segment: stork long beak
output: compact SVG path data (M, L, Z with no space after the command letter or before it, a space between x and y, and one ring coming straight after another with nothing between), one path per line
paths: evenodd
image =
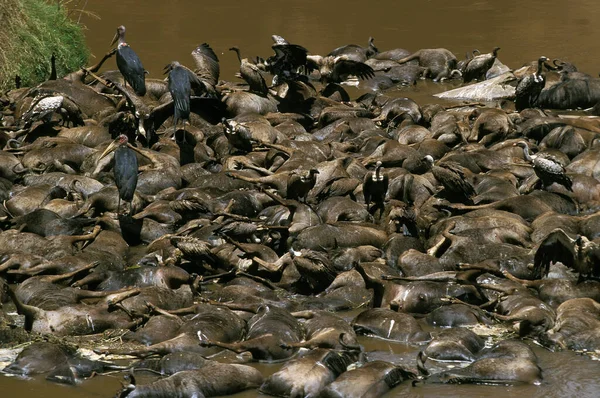
M111 43L110 46L113 46L117 41L119 37L119 33L117 32L113 38Z
M118 140L118 138L117 138L109 145L99 158L99 160L102 159L115 150L116 150L119 145Z

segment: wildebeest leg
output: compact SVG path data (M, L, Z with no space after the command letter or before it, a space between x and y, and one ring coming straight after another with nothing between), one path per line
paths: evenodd
M128 298L138 295L141 291L141 289L137 288L133 288L125 291L111 294L106 300L108 306L112 306L117 304Z
M438 250L446 243L446 237L442 235L441 237L440 235L438 242L433 245L432 247L427 250L427 254L434 257L437 257Z
M92 262L92 263L85 265L74 270L68 273L55 275L48 275L42 276L44 281L53 283L70 278L82 271L88 270L93 268L97 266L100 262ZM52 264L46 263L22 271L18 270L13 270L7 272L9 273L16 273L26 275L34 275L52 268Z
M493 316L495 314L491 312L484 309L484 308L489 307L496 304L497 300L496 299L492 300L480 305L476 305L469 303L463 301L457 298L453 297L446 297L441 299L441 301L445 301L452 304L461 304L473 309L478 310L482 310L483 312L489 316Z
M227 349L233 351L237 353L243 352L248 350L244 346L239 343L225 343L216 341L206 340L201 340L199 344L203 347L215 347Z
M168 317L173 318L179 319L179 316L155 306L155 305L149 302L146 302L146 306L149 308L151 313L153 313L163 315ZM183 310L190 311L185 314L194 313L193 308L195 308L195 306L190 307L182 309L177 310L179 311Z
M66 237L71 244L82 241L85 242L93 240L97 237L101 230L101 227L97 224L92 231L91 233L82 235L74 235Z
M281 265L274 263L267 262L257 257L254 257L253 260L254 261L267 270L274 273L277 273L281 271Z
M0 272L2 272L12 269L10 268L15 268L21 266L22 262L20 259L10 256L12 257L8 257L6 261L2 262L0 265Z
M259 305L255 304L249 304L230 302L218 302L210 300L208 303L212 305L224 307L234 311L241 311L253 313L257 313Z
M110 51L106 53L98 63L94 65L87 68L83 67L79 70L72 73L64 77L66 78L64 79L74 81L79 80L83 83L85 78L88 74L92 75L94 73L98 72L101 67L105 61L112 57L116 52L116 47Z
M296 318L307 319L312 319L316 315L314 311L310 310L303 310L301 311L295 311L290 314Z
M486 264L486 261L476 264L459 263L458 266L460 270L476 270L489 273L495 276L502 277L504 276L502 272L498 269Z
M329 348L334 349L338 344L347 349L353 351L361 351L360 346L349 345L345 343L343 338L346 333L338 333L337 339L329 333L325 333L317 336L308 340L303 341L299 342L284 342L280 344L281 348L289 349L304 348L312 349L321 348Z
M509 272L505 270L502 273L506 278L510 280L521 284L526 287L538 287L540 284L541 280L526 280L520 279L514 276Z
M272 290L280 290L268 280L264 278L245 272L241 271L240 271L235 274L237 275L246 277L260 283L264 284L264 285ZM253 261L254 260L258 259L258 257L253 257Z
M120 304L122 301L128 298L139 294L142 290L135 288L123 292L111 294L106 300L108 307L109 312L115 309L120 309L125 313L132 319L136 318L133 313Z
M71 284L71 287L79 287L90 284L94 283L98 283L102 282L105 278L105 275L101 272L93 272L95 273L91 273L78 281Z
M484 283L480 283L477 285L481 288L495 291L506 294L507 295L511 295L516 293L516 289L514 288L506 287L502 287L497 285Z
M421 281L444 282L454 282L456 279L456 272L438 272L438 273L422 276L415 277L409 276L401 276L389 275L385 274L380 276L382 280L391 281L397 280L404 281Z
M103 349L102 348L94 349L94 352L98 354L111 355L129 355L144 358L153 355L164 355L172 352L181 351L187 347L188 347L192 340L196 340L196 337L191 337L184 333L183 333L173 338L150 346L135 347L133 348L125 348Z

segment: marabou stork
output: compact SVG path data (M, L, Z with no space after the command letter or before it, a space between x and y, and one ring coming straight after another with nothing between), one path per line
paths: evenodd
M117 28L117 32L111 44L112 45L116 42L118 42L116 54L116 61L119 70L123 76L126 83L129 83L137 95L144 96L146 92L145 77L146 72L138 56L135 52L125 41L125 27L122 25Z
M103 158L114 151L114 164L113 168L115 181L119 194L117 213L120 213L120 201L123 200L130 203L130 214L131 212L131 203L133 199L138 179L138 164L135 152L128 146L128 138L125 134L121 134L110 144L102 154L99 159Z
M169 73L168 78L168 88L172 96L174 103L174 128L173 139L175 139L175 134L177 130L177 124L180 119L183 123L185 132L185 121L189 120L190 108L190 97L192 93L192 86L197 87L204 87L204 85L193 71L182 65L179 62L175 61L165 67L165 73Z

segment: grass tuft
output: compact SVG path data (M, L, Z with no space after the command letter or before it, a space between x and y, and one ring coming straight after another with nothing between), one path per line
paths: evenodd
M50 57L53 52L56 56L57 73L59 77L77 69L86 64L89 54L81 26L67 16L67 10L62 1L30 0L0 0L0 7L0 41L0 92L14 87L15 74L21 77L23 86L33 86L47 79L50 74Z

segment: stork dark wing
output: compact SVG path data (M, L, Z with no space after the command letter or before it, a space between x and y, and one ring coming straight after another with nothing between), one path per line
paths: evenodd
M121 199L130 202L132 201L137 184L138 178L138 164L135 152L125 146L118 148L115 152L115 159L114 174L115 180Z
M145 77L145 70L138 56L133 49L127 45L123 45L118 47L116 58L118 68L127 83L131 85L137 95L142 96L146 94Z
M537 250L534 257L534 268L536 275L540 278L548 274L551 261L552 262L560 262L571 269L575 269L576 265L576 257L574 241L561 229L557 229L553 231L542 241Z
M218 57L207 43L203 43L196 48L192 53L196 67L195 73L203 80L214 86L218 84L220 69Z
M175 108L175 118L174 123L176 124L178 120L189 119L190 107L190 100L191 90L190 75L187 69L181 66L174 67L169 74L168 87L173 99Z
M348 76L353 75L361 79L367 79L371 78L375 76L374 70L369 66L361 62L354 61L350 60L340 59L335 61L332 72L331 77L331 82L342 82L346 80Z
M210 82L202 78L190 69L182 65L179 66L186 71L188 80L189 80L191 87L196 95L208 94L209 96L216 97L216 91L214 85Z

